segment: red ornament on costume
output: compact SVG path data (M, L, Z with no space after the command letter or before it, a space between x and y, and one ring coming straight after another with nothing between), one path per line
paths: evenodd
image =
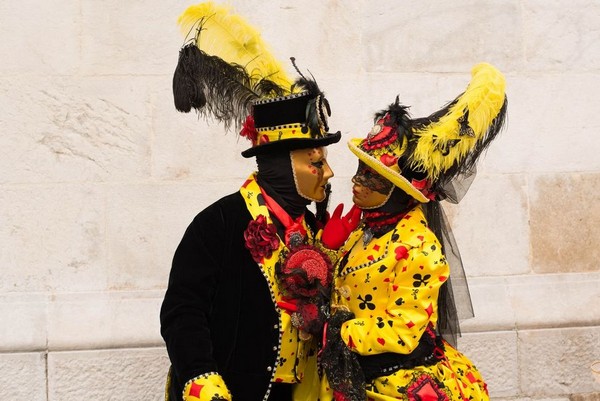
M252 115L248 115L245 120L243 124L242 128L240 132L240 136L246 137L248 139L253 143L255 142L258 136L258 132L255 127L254 119Z
M312 246L304 245L306 246L300 246L291 251L283 263L281 268L283 288L293 296L312 297L317 295L321 288L326 288L331 283L333 266L328 256L323 252Z
M245 246L250 252L253 258L257 263L261 262L263 258L268 258L272 256L273 251L279 247L279 239L277 235L277 230L274 224L268 224L265 216L260 215L254 220L250 221L247 228L244 233Z

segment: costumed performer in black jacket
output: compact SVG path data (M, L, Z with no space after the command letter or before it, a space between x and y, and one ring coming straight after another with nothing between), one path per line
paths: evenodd
M339 141L340 133L328 133L329 104L315 81L302 76L293 85L258 38L258 34L238 17L211 3L204 3L187 9L179 20L184 30L195 35L181 50L173 84L177 110L188 112L193 108L228 125L242 126L240 135L250 140L253 146L242 153L243 157L256 157L257 171L251 174L238 191L222 198L199 213L188 227L175 253L167 289L161 310L161 330L171 362L165 398L170 401L221 400L241 401L315 399L318 343L321 339L336 254L323 246L320 237L329 190L328 180L334 175L326 160L326 146ZM351 228L351 213L336 220ZM316 201L316 216L306 208ZM240 43L231 44L231 37L240 38ZM222 33L236 32L230 36Z

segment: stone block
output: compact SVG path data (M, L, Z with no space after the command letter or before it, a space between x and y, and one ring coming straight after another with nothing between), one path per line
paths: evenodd
M187 227L198 213L207 206L224 196L237 191L247 177L236 179L224 179L218 183L210 180L176 184L131 184L112 187L107 203L107 217L106 221L108 252L108 289L121 291L162 289L166 287L173 255Z
M82 47L87 50L82 54L82 67L87 73L112 74L129 74L131 70L143 74L172 74L176 64L178 52L184 41L184 35L177 25L177 18L188 5L173 1L162 2L151 7L145 5L129 4L125 6L112 1L119 12L108 18L98 17L104 14L105 4L85 3L82 9L82 21L88 28L82 35ZM358 70L360 64L355 61L354 53L346 50L359 41L360 31L347 28L357 26L359 20L358 5L333 2L301 2L285 1L265 7L263 3L255 1L231 1L231 11L244 17L247 22L256 28L289 75L297 76L289 60L292 56L296 57L299 67L305 72L309 69L317 76L335 71L338 64L343 63ZM131 20L143 20L144 24L131 24ZM303 11L310 8L310 14Z
M600 276L598 272L583 274L570 274L526 275L507 278L507 283L510 293L511 306L515 314L518 329L533 328L570 327L596 325L600 320L600 310L597 306L600 301Z
M446 211L460 251L467 276L488 276L522 274L529 272L529 234L526 183L522 176L516 175L480 175L476 177L467 194L457 206L444 202L443 206Z
M505 277L471 277L468 282L474 313L474 318L461 320L461 331L466 332L503 331L514 330L516 326L516 313L513 307L511 297L512 292Z
M373 109L377 99L371 98L369 83L371 74L363 74L364 80L356 80L352 74L339 72L338 74L318 77L318 84L325 94L330 104L331 110L331 115L328 119L330 132L340 131L342 135L340 142L329 146L329 159L334 160L342 155L350 156L355 159L347 147L347 142L350 138L365 136L372 124L373 114L377 109Z
M157 401L164 400L164 390L165 380L169 365L165 349L159 348L129 349L65 352L53 352L48 355L48 401L73 401L85 399L104 400L142 400Z
M163 342L160 336L159 312L163 295L163 291L147 291L143 292L112 292L59 294L54 296L52 301L49 305L47 329L47 346L50 351L67 350L109 348L151 346L161 345Z
M46 353L0 353L0 399L8 400L48 401L46 389L47 388L46 375Z
M3 279L0 283L0 290L7 292L36 292L70 290L96 290L106 288L106 280L104 195L101 188L88 184L47 184L4 187L0 194L0 213L3 217L0 233L3 248L0 258L3 268Z
M600 116L588 111L600 108L600 97L597 89L600 84L600 75L593 73L555 73L550 71L544 74L534 73L507 74L508 116L506 127L499 137L491 146L485 157L485 167L488 172L507 172L541 174L568 172L597 171L600 167L600 160L597 156L597 145L596 134L600 128ZM564 115L568 108L568 116Z
M114 0L103 2L81 2L81 24L86 28L81 31L81 71L87 75L119 75L129 77L133 74L140 75L172 74L177 62L178 52L184 41L176 24L177 18L182 11L182 3L173 0L148 3L129 2L125 3Z
M595 380L591 367L594 362L600 360L600 327L578 327L558 329L538 330L525 330L519 332L519 372L521 387L521 394L537 397L555 397L563 395L594 393L600 392L600 382Z
M12 293L0 294L0 315L2 322L0 326L0 352L29 351L45 349L47 344L47 315L48 295L37 293ZM0 377L4 376L0 372Z
M598 242L600 235L600 173L574 173L570 174L541 175L534 178L530 189L531 205L530 217L531 221L531 243L532 265L536 273L592 272L598 270L600 257Z
M173 102L173 98L170 80L165 78L154 82L152 87L154 112L153 121L154 136L152 150L152 175L155 179L173 181L194 180L219 182L228 179L239 178L241 184L256 167L255 158L246 159L241 156L241 152L251 146L250 142L237 134L239 131L234 128L226 130L224 125L213 119L205 119L193 111L187 114L176 111Z
M408 5L402 2L366 2L362 20L364 68L368 71L444 71L461 72L470 68L472 64L484 60L512 68L518 67L521 63L522 43L519 1L496 2L490 1L480 2L460 1L442 4L434 1L425 1Z
M408 113L415 118L428 116L445 105L448 99L441 92L443 88L446 94L451 99L461 93L469 82L470 65L461 73L460 78L449 79L442 74L426 72L413 72L401 70L369 73L364 76L365 85L363 99L367 114L367 118L364 122L366 129L359 134L364 138L373 125L375 113L388 107L398 96L400 104L409 106Z
M597 68L600 63L600 33L597 28L600 23L600 4L592 0L577 0L570 3L568 8L559 0L546 1L542 0L527 1L522 5L524 45L528 68L537 71L553 70L558 71L588 70Z
M600 311L596 306L600 300L600 277L598 273L579 274L521 275L502 277L477 277L468 279L475 315L474 319L468 319L461 322L462 329L467 332L536 329L560 327L591 326L600 321Z
M600 401L600 393L596 392L597 393L578 394L574 394L569 397L569 401Z
M144 79L130 77L52 78L17 77L0 79L0 94L2 92L3 116L0 120L0 128L4 133L0 142L0 183L53 183L139 179L149 175L149 161L150 119L145 108L149 98Z
M61 75L68 75L76 73L79 63L79 33L81 29L79 15L79 4L75 2L40 2L29 0L13 3L4 1L0 6L0 13L2 20L0 27L0 52L4 55L0 68L0 76L16 76L20 74L40 75L46 78Z
M362 42L360 26L363 16L362 11L364 6L364 2L314 1L309 0L301 1L286 0L271 4L267 7L259 0L238 0L232 2L234 11L245 16L247 21L258 28L264 41L270 44L275 55L283 64L284 69L293 77L298 76L288 60L293 55L300 70L306 75L308 69L319 82L326 76L339 73L341 68L356 73L363 71L359 52L353 48Z
M463 353L475 364L482 374L484 380L487 384L489 393L491 399L495 400L500 397L508 397L520 395L519 388L519 364L517 348L517 332L513 331L497 331L486 333L471 333L465 334L458 340L458 349Z

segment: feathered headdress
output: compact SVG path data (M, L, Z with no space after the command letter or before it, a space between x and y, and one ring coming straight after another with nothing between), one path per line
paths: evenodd
M303 76L295 82L289 78L279 61L272 55L267 44L263 42L258 31L237 15L231 14L228 8L205 2L188 8L177 20L186 37L186 43L180 51L178 63L173 78L173 91L176 110L188 112L194 109L206 116L210 116L229 127L242 128L240 134L251 140L253 147L242 154L247 157L276 148L272 143L277 142L279 147L295 147L322 146L339 141L340 134L327 134L327 117L329 113L329 106L314 79L308 79ZM311 144L300 141L312 140Z
M365 139L354 139L349 142L350 149L365 163L419 201L426 202L437 197L444 197L441 188L459 175L467 173L474 167L479 157L501 130L505 121L507 102L504 77L496 68L486 63L481 63L472 68L472 79L465 91L444 107L425 118L411 119L405 106L400 105L398 99L386 109L376 114L376 124Z

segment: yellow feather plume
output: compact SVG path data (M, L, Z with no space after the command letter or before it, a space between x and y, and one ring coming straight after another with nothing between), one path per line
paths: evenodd
M290 88L293 82L287 75L281 64L272 54L268 45L261 39L259 31L247 23L241 16L232 14L228 7L217 5L210 1L188 7L178 19L178 23L185 35L194 34L197 40L196 45L207 54L217 56L229 63L235 63L244 67L251 77L257 81L263 78L267 78L283 88Z
M446 113L439 120L415 130L414 134L418 138L412 159L413 166L427 172L429 179L436 180L440 175L459 163L467 159L472 151L485 146L486 137L491 126L505 104L505 79L498 69L487 63L480 63L472 68L472 78L464 93L455 99Z

